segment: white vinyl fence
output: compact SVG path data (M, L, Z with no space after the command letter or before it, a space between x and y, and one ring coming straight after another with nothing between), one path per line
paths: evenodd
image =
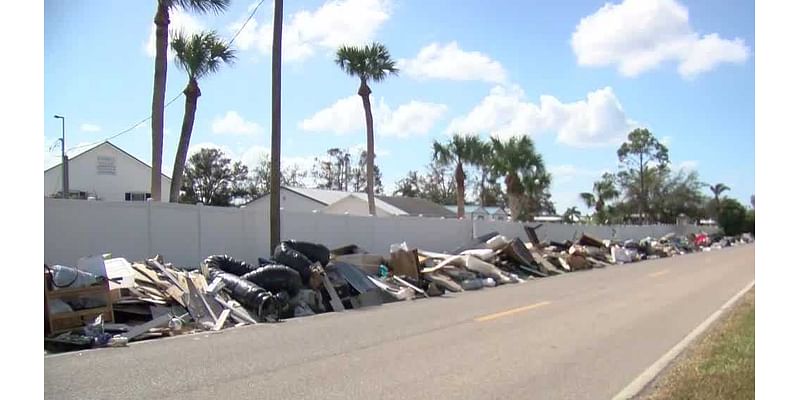
M199 265L205 257L214 254L225 254L254 263L261 257L269 256L269 221L266 207L229 208L163 203L89 201L45 198L44 207L44 254L46 263L74 265L80 257L105 253L137 261L159 253L172 263L189 267ZM510 237L518 236L528 241L521 223L408 217L371 217L283 211L281 225L282 238L309 241L323 244L333 248L354 243L370 252L387 254L392 243L407 242L410 247L442 252L453 250L466 243L474 237L494 231ZM584 232L602 239L639 239L647 236L658 237L670 232L681 234L701 230L694 226L656 225L646 226L605 226L546 223L536 231L541 241L559 241L570 240ZM533 227L539 223L525 223Z

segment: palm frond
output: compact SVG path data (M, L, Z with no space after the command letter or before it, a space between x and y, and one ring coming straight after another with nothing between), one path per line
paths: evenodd
M383 44L376 42L362 47L343 45L337 51L335 61L337 65L349 75L358 77L368 81L380 82L389 76L398 73L396 63L391 57L388 50Z
M208 13L219 14L227 10L230 4L230 0L159 0L162 2L166 2L169 8L181 7L180 8L198 13L206 14Z
M182 32L177 33L173 37L171 45L175 53L175 62L182 70L186 71L190 78L199 79L209 74L217 72L222 63L232 64L236 60L235 51L231 48L213 31L206 31L187 36Z

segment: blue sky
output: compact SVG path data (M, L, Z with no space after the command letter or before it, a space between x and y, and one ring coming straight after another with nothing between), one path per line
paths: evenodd
M355 96L358 81L344 75L332 61L334 49L341 43L359 44L375 40L385 43L401 67L400 75L372 86L378 160L387 188L412 169L422 169L429 160L432 140L445 139L453 131L500 135L530 134L555 179L551 190L559 212L579 203L578 192L587 191L604 170L617 171L616 148L627 131L642 125L668 144L673 168L696 169L704 182L723 182L732 188L730 194L747 204L754 191L754 6L751 1L725 0L681 1L668 0L586 1L507 1L499 8L491 2L475 0L453 1L371 0L286 1L284 19L283 116L283 159L304 166L330 147L356 147L365 143L363 111ZM58 151L48 151L62 128L52 114L66 115L68 148L100 141L149 116L154 61L148 51L155 1L46 1L44 46L45 72L44 149L45 167L58 161ZM268 149L270 118L270 56L272 4L266 0L234 43L239 55L236 64L200 81L201 94L191 146L215 145L251 165ZM229 39L256 3L233 0L230 9L220 16L173 13L171 29L212 29ZM183 112L183 96L166 109L164 165L166 174L171 170ZM150 162L149 122L111 141L146 162ZM186 83L186 76L169 61L167 100L179 94Z

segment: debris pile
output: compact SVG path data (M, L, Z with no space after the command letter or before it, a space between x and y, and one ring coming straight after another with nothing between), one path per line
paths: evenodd
M720 248L753 242L753 236L728 237L703 233L684 236L669 234L657 239L648 237L640 240L603 240L584 234L574 241L540 242L535 227L526 227L527 242L518 237L510 238L494 232L478 237L447 254L409 247L405 242L390 245L388 255L371 254L354 244L330 250L321 244L293 240L281 242L274 250L272 258L259 258L256 266L223 254L208 256L198 268L190 269L168 263L160 256L133 263L109 255L88 257L79 260L77 266L45 265L45 293L46 347L51 351L123 346L132 341L206 331L218 331L224 328L380 305L384 303L410 300L518 283L560 274Z

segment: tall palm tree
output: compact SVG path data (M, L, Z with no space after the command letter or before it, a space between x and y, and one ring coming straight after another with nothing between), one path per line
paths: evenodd
M175 61L179 68L185 71L188 75L188 83L183 92L185 96L185 109L179 142L174 162L172 179L170 191L170 202L178 202L185 163L193 128L198 99L201 95L198 80L219 70L222 63L232 64L235 59L235 52L212 31L195 34L188 37L180 33L174 36L171 43L172 48L175 53Z
M602 215L608 202L615 199L620 196L620 192L616 188L613 175L609 173L604 173L599 181L595 182L593 185L593 192L585 192L580 194L580 196L588 208L594 208L597 216L602 219Z
M219 13L227 9L231 0L157 0L157 10L154 18L156 45L153 92L151 110L152 156L151 181L151 197L153 201L161 201L161 172L163 145L163 133L167 67L167 53L169 37L170 10L178 8L199 13Z
M723 183L718 183L714 185L707 184L714 196L715 206L716 215L719 216L720 206L720 200L719 198L722 193L731 189Z
M465 199L465 187L466 175L464 169L464 164L475 165L480 161L481 153L483 146L482 142L478 136L468 134L464 135L454 134L448 142L444 143L434 141L433 145L434 155L433 154L434 161L442 165L448 165L455 164L455 177L457 193L457 218L463 218L465 213L464 207Z
M348 75L358 77L361 83L357 92L361 97L365 113L367 133L367 190L369 210L370 215L375 215L374 188L374 136L373 119L369 97L371 91L368 82L380 82L392 74L397 74L398 70L386 47L380 43L373 43L364 47L348 46L342 46L338 49L335 61Z
M517 220L522 209L524 198L524 187L522 181L523 176L534 174L537 169L544 169L544 163L540 154L536 152L532 140L527 136L514 136L505 141L492 137L492 144L493 153L492 160L492 169L494 174L505 176L506 189L512 220Z

